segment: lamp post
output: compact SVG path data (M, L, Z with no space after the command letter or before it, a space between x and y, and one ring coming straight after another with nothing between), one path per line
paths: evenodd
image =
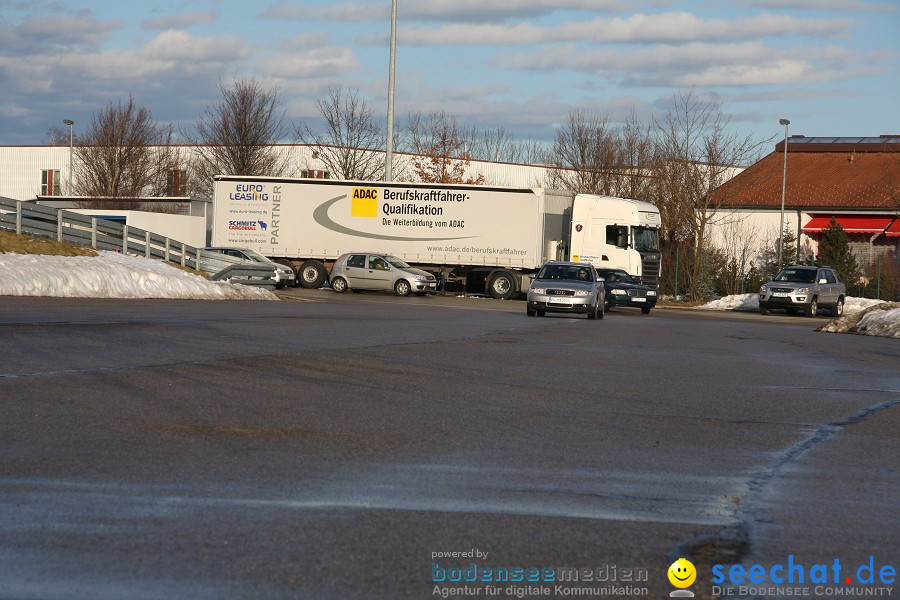
M68 178L67 195L70 196L72 195L72 187L73 165L73 131L74 121L69 119L64 119L63 123L69 127L70 131L70 154Z
M787 151L789 119L781 118L778 123L785 127L784 149L783 172L783 178L781 204L780 217L780 222L778 248L778 269L782 268L782 256L783 238L786 183Z
M392 0L391 17L390 51L389 62L389 81L388 100L386 150L385 181L392 181L393 139L394 113L394 89L395 67L396 39L396 26L397 0Z

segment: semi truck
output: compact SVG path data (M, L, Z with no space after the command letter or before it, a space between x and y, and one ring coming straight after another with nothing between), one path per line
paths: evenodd
M439 291L486 294L506 300L527 289L531 276L548 260L588 261L598 267L622 268L646 284L658 288L660 271L659 235L660 215L655 205L635 199L575 193L557 190L473 185L260 177L221 175L214 177L212 246L245 246L295 270L298 285L315 289L326 283L331 265L340 255L350 252L373 252L393 254L413 266L435 274Z

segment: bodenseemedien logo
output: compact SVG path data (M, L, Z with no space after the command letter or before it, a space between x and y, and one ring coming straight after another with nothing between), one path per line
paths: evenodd
M694 593L686 589L694 583L697 573L695 566L685 558L680 558L669 567L667 574L670 582L674 587L680 588L669 593L671 597L679 598L690 597L694 597Z
M353 188L353 192L351 202L351 217L365 217L372 218L377 217L378 203L378 188Z

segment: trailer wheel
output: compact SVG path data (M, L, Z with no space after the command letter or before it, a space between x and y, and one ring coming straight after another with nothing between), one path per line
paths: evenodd
M301 286L308 289L316 289L322 286L326 279L327 273L324 265L321 261L315 260L307 260L301 266L299 272L299 278Z
M516 294L515 276L511 273L507 271L497 271L491 277L488 288L490 295L497 299L509 300Z
M291 269L295 276L294 280L289 284L293 287L301 287L300 276L295 266L291 261L287 259L282 258L280 259L275 259L274 262L285 266Z

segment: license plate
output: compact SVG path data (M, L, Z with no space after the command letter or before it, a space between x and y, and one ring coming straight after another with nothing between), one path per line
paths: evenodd
M646 298L639 297L635 297L630 300L633 302L646 302Z
M771 297L781 298L785 298L790 297L790 293L778 292L774 292Z

